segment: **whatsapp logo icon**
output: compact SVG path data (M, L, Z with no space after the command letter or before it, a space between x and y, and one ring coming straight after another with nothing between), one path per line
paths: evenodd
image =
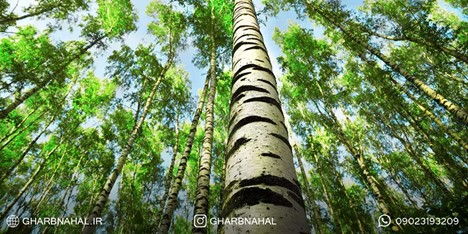
M389 215L383 214L378 218L378 227L388 227L391 223L391 217Z

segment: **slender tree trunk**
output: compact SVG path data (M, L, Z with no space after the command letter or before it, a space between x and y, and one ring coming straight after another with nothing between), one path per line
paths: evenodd
M338 175L338 179L340 183L340 187L342 188L344 193L347 200L350 205L350 209L351 207L356 223L357 221L358 227L358 228L361 234L365 234L368 233L365 229L363 223L362 217L357 213L357 210L355 202L350 198L343 183L342 176L340 175ZM335 173L337 172L335 171L334 171ZM334 168L333 170L335 170Z
M452 193L451 189L447 186L447 184L442 181L434 172L431 168L426 165L425 164L422 157L418 155L414 149L408 142L410 142L408 135L403 129L402 131L404 136L406 140L404 140L400 137L399 140L403 140L403 142L402 143L415 160L417 163L423 170L428 177L432 179L435 183L444 193L448 195Z
M388 119L384 121L385 117L381 115L379 116L375 116L375 114L367 111L365 111L367 116L370 116L374 122L379 122L379 121L388 128L388 123L387 125ZM429 201L424 191L419 187L415 187L426 202ZM389 128L390 130L389 136L394 137L394 135L393 130ZM410 158L414 157L414 155L407 151L409 150L405 148L406 152L409 154ZM387 131L388 129L384 130ZM386 159L388 159L387 157ZM407 175L406 177L408 177Z
M50 125L54 122L56 115L57 114L54 114L51 119L44 127L34 139L28 145L25 150L24 149L19 159L16 160L14 165L7 170L0 178L0 185L2 184L7 177L12 175L12 172L16 169L26 156L28 153L37 142L40 138L45 132Z
M16 203L21 197L24 193L35 180L45 164L53 153L57 150L60 145L61 142L55 146L46 156L31 176L29 180L26 183L20 190L13 200L7 205L0 215L0 220L3 220L10 210Z
M65 191L62 197L58 202L59 211L59 215L62 215L66 214L67 205L65 201L68 195L68 198L70 198L75 186L76 181L78 180L79 174L78 172L81 167L80 166L84 156L83 157L83 153L80 158L71 175L70 181L66 188L62 191ZM85 168L87 164L85 163L82 168Z
M391 178L396 184L400 190L404 193L406 198L411 204L412 208L416 208L418 207L416 203L408 192L408 189L404 187L401 183L401 179L397 172L390 170L389 176L391 177Z
M338 171L337 173L336 168L332 167L331 168L331 175L336 177L339 182L339 184L352 210L354 217L355 221L357 222L358 228L358 229L362 234L367 233L365 229L364 228L363 223L360 216L357 214L356 205L351 199L348 194L342 180L342 176ZM342 110L348 123L352 122L351 121L348 114L347 113L346 109L343 107L341 103L339 103L340 106ZM322 172L321 168L317 167L317 170L319 171L321 178L320 178L322 181L322 176L323 170ZM314 150L313 153L314 157L318 165L317 152L316 154ZM328 152L331 157L332 153L330 151ZM342 228L341 231L343 232Z
M42 204L46 199L50 198L50 196L48 196L49 193L54 184L53 185L53 180L58 171L63 167L62 162L65 156L65 152L63 152L56 167L54 171L47 182L44 186L45 190L43 191L35 208L32 214L33 217L37 216L37 215Z
M98 38L85 47L81 49L78 53L68 60L62 65L57 68L51 76L44 79L34 87L27 91L22 95L18 97L9 105L4 109L0 111L0 119L3 119L7 117L9 113L15 109L26 100L33 95L43 88L53 80L57 75L65 70L68 66L70 64L77 59L78 59L84 54L91 48L97 44L106 37L105 35Z
M310 186L309 181L307 177L307 174L303 166L301 155L299 148L297 145L293 145L295 146L296 154L295 153L299 165L304 182L305 186L305 189L308 199L305 200L310 202L309 203L312 211L312 217L315 233L322 234L323 234L323 230L322 227L323 223L322 222L320 210L318 206L315 201L315 197L313 192Z
M391 130L391 135L400 141L401 144L405 147L406 151L410 154L412 159L414 160L425 173L425 175L431 179L439 188L445 192L445 194L449 194L451 193L447 188L445 184L435 175L433 171L428 168L424 163L421 158L415 151L412 146L408 143L409 141L408 137L404 133L406 140L399 136L391 125L385 121L381 121Z
M26 156L27 154L45 132L50 125L54 122L58 114L58 111L54 113L53 114L50 120L44 127L40 133L30 142L26 148L22 153L19 159L14 162L16 163L5 172L0 173L0 186L6 178L7 177L16 169ZM69 85L65 94L61 101L62 101L62 108L65 101L66 99L71 92L74 84L75 84L76 80L77 79L73 79L73 80ZM22 131L26 129L36 121L46 114L47 111L45 111L40 115L31 123L24 129ZM13 140L16 136L15 136L11 138L1 146L0 150L2 149Z
M18 200L17 204L16 202L18 208L12 213L19 217L24 217L25 212L29 210L32 199L32 194L35 194L35 189L30 189ZM33 231L33 227L24 225L20 222L19 226L14 228L8 227L5 233L3 234L24 233L30 233Z
M429 116L431 120L435 122L438 125L449 135L456 141L467 151L468 151L468 143L461 138L458 134L452 131L444 124L442 122L437 116L435 116L433 112L427 109L422 105L420 104L414 95L409 92L408 89L397 82L393 79L391 79L391 81L395 86L409 97L418 107L424 114L425 116Z
M421 125L419 120L415 119L414 115L409 112L408 108L403 107L401 112L402 116L406 118L408 122L412 125L416 132L418 132L421 137L423 137L435 154L435 157L438 163L444 166L452 176L452 180L456 183L461 179L466 178L462 175L466 175L466 169L462 167L459 167L450 154L447 154L448 150L446 149L444 145L440 144L432 138L430 133ZM416 99L411 93L407 92L407 95L418 105L420 109L425 108L418 104ZM391 79L394 84L397 84L397 88L401 90L406 90L406 88L402 86L398 83L395 80ZM391 90L394 91L398 96L398 92L396 90Z
M343 233L339 219L338 215L334 210L334 206L332 203L329 192L327 188L326 183L324 179L324 175L322 171L322 167L320 164L317 154L313 154L317 167L316 169L319 174L320 181L322 189L324 193L324 197L331 217L333 221L334 227L334 233Z
M221 217L230 218L239 216L252 218L261 217L271 217L277 226L262 225L224 226L224 233L306 233L310 231L307 222L302 194L293 163L292 152L277 90L276 83L267 51L263 41L253 4L251 0L236 0L234 9L233 64L232 97L231 102L229 132L226 160L226 177L224 191L225 197Z
M212 22L211 43L210 73L210 87L206 109L205 135L204 137L202 153L200 158L200 162L197 181L196 197L194 207L194 215L204 215L208 216L209 210L209 195L211 167L211 163L214 120L214 104L216 93L216 47L214 31L214 22ZM193 226L192 233L207 233L207 227L197 227ZM212 21L214 21L213 6L211 10L212 17Z
M164 209L171 185L171 184L173 177L173 171L178 151L179 137L179 133L177 121L176 119L175 132L176 130L176 139L175 144L173 147L173 156L171 160L171 163L166 176L165 183L165 190L162 198L160 201L159 208L160 206L160 212L157 216L155 220L155 223L156 227L159 227L160 222Z
M368 187L371 191L377 201L379 210L384 214L391 215L389 207L384 197L384 190L383 192L379 185L379 182L370 172L363 156L364 152L359 150L353 145L351 143L346 136L336 116L330 107L326 104L325 106L330 116L333 120L335 127L329 124L329 128L331 128L335 133L337 137L344 145L354 159L357 163L362 174L364 182ZM392 230L401 230L402 226L398 225L392 219Z
M467 171L464 167L460 167L457 162L454 161L451 154L446 153L449 151L445 147L434 140L431 136L419 123L420 121L416 120L414 116L405 109L404 110L404 114L402 114L414 128L417 133L422 136L434 153L434 156L437 162L445 168L451 176L451 178L454 184L461 184L466 187L466 181L463 181L466 179ZM405 135L408 135L405 130L402 129Z
M466 178L463 176L465 173L465 168L458 166L450 155L445 155L446 150L444 146L433 140L431 136L419 123L411 113L409 113L408 107L400 106L395 106L395 108L402 110L401 114L411 123L415 130L421 133L421 136L425 138L431 148L436 154L436 158L439 163L445 166L452 176L453 181L457 181L461 178ZM400 84L392 77L390 77L390 81L394 84L393 85L389 84L388 89L391 95L400 96L400 92L405 93L418 107L423 112L425 116L430 116L432 120L445 130L445 132L458 142L466 150L468 150L468 145L462 140L460 136L449 129L434 114L423 106L419 104L417 98L408 91L407 88ZM360 54L359 57L368 64L375 67L375 62L368 60L364 55ZM466 181L461 180L463 181L461 184L466 187Z
M381 212L388 215L390 211L384 199L383 194L378 185L378 181L374 177L369 171L362 154L348 139L345 134L336 116L330 106L325 102L325 109L334 122L332 123L328 123L328 127L333 131L339 140L343 143L345 147L354 159L357 162L363 176L364 181L368 186L375 197L379 205ZM324 115L316 103L315 103L320 113Z
M88 217L88 219L91 223L96 218L101 216L102 211L107 202L110 193L113 187L115 182L123 168L125 164L126 160L132 149L134 143L146 118L148 112L151 104L161 82L172 63L173 56L170 57L154 85L148 97L145 102L143 112L138 121L134 126L126 145L118 161L116 168L112 171L99 195L97 202L95 204L91 213ZM91 234L95 232L96 226L94 225L85 225L82 230L81 234Z
M330 215L333 221L334 230L333 228L334 233L343 233L343 231L341 227L341 223L339 219L338 215L334 210L334 206L331 200L332 200L330 197L329 192L325 183L326 183L323 178L323 174L321 172L320 179L321 185L324 192L325 201L326 201ZM320 168L319 171L321 170Z
M42 81L32 88L27 91L22 95L17 97L13 102L4 109L0 111L0 119L3 119L7 117L9 113L15 109L26 100L44 87L50 82L51 82L53 78L59 72L63 72L59 70L52 75L51 78L47 78ZM68 62L67 65L69 64Z
M43 113L36 118L30 123L17 132L15 130L16 134L12 133L14 134L13 136L9 135L10 136L12 136L7 140L6 139L7 136L5 136L0 142L1 142L5 140L7 141L0 146L0 150L2 150L10 143L19 135L25 131L31 126L43 117L47 112L48 111L44 111Z
M123 223L122 204L127 201L124 201L122 200L121 195L122 192L124 187L125 173L125 172L123 169L120 178L119 186L118 191L118 199L116 204L117 220L117 225L116 227L117 233L123 233L123 229L122 224ZM137 114L136 117L137 121L138 119Z
M368 184L370 187L372 192L375 196L378 202L379 208L384 214L390 214L390 211L386 203L382 193L377 183L379 183L373 177L369 171L366 164L365 165L364 159L360 154L356 154L358 155L355 155L355 158L358 163L358 164L361 169L362 173L364 176L365 180Z
M221 186L221 189L223 189L225 186L225 178L226 168L224 163L223 167L220 186ZM222 190L220 192L219 206L221 210L222 207L223 202L224 204L224 195ZM219 223L217 227L217 234L222 234L223 228L224 223ZM224 156L226 156L226 150L224 153ZM227 143L224 144L227 145Z
M22 121L15 126L5 135L0 139L0 143L2 143L5 139L10 137L10 136L18 131L32 114L33 114L39 109L40 105L37 105L34 109L27 114L22 120ZM21 128L23 129L20 132L20 133L24 131L25 128ZM0 150L3 149L4 145L1 146Z
M369 52L377 57L387 65L395 71L399 73L418 88L422 92L439 104L449 112L455 116L463 122L463 123L468 124L468 114L456 105L434 90L429 86L419 79L412 75L405 69L391 60L377 49L373 47L366 42L358 38L351 32L347 29L340 23L336 21L333 17L329 15L320 9L314 4L309 1L311 0L305 0L308 7L315 11L319 14L325 19L341 30L349 39L357 43Z
M16 136L17 136L23 132L35 123L36 123L36 121L41 119L48 111L47 110L43 110L41 114L32 121L25 127L24 127L16 134L5 142L0 148L0 150L7 146L10 142L16 138ZM78 78L74 78L69 84L67 88L67 90L64 96L61 101L62 105L62 108L66 100L66 99L71 92L74 85L75 85ZM34 112L42 105L38 104L34 111ZM23 122L26 121L29 116L29 114L23 121ZM18 128L15 129L15 130L10 133L13 134ZM6 136L0 141L1 143L6 137ZM54 116L56 115L55 113Z
M188 159L191 151L200 116L204 105L205 99L205 95L208 88L209 81L209 77L207 75L202 93L201 94L199 102L193 118L186 145L183 153L180 159L177 173L170 191L169 196L161 222L159 229L157 231L160 233L168 233L172 217L177 204L178 194L181 187L182 183L184 177Z
M409 111L408 107L394 106L398 109L401 109L400 115L401 114L428 143L430 148L435 152L435 156L439 164L443 165L448 170L456 184L461 184L466 187L466 182L461 179L463 183L455 182L461 180L459 178L464 178L463 175L466 174L464 168L458 166L450 155L446 155L446 150L444 146L433 140L431 136L415 118ZM432 119L442 127L450 135L455 139L459 138L459 142L463 147L463 141L456 134L452 132L432 113L419 104L416 98L402 85L390 76L390 80L393 84L393 88L391 84L387 87L391 96L400 96L400 91L404 93L423 111L425 115L430 115ZM415 160L419 160L419 164L426 167L411 147L411 145L407 144L408 147L405 146L408 152L415 157ZM359 54L359 57L368 64L375 67L375 62L371 61L361 54ZM436 175L435 179L437 179L436 184L441 185L443 190L448 192L445 186ZM432 171L426 168L428 173L433 173ZM383 123L389 128L391 128L389 124ZM405 142L402 138L400 141ZM402 131L404 131L402 127Z
M30 204L31 204L31 199L28 200L30 201L27 201L29 197L30 198L32 198L32 193L33 195L34 191L33 189L29 190L18 200L17 205L17 209L13 213L19 217L23 217L22 216L25 212Z

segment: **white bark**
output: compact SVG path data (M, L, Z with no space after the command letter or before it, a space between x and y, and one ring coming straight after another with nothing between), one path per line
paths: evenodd
M116 166L109 176L103 188L100 193L97 201L94 205L91 213L88 217L91 223L95 218L100 217L109 197L109 195L121 171L122 171L128 156L131 152L134 143L138 136L138 132L139 132L146 118L146 116L150 108L150 106L153 102L154 97L162 80L165 76L167 71L172 64L173 57L172 55L161 72L148 97L145 102L142 115L140 116L138 120L135 124L126 144L125 148L124 148ZM96 225L85 225L82 230L81 234L93 234L96 229Z
M204 86L202 93L201 93L199 102L193 118L187 141L185 147L184 152L179 162L177 174L171 187L169 195L163 215L161 221L160 227L156 228L157 233L161 233L164 234L169 232L169 230L174 212L175 211L178 199L178 194L182 185L189 156L191 151L199 120L204 104L205 99L205 95L207 91L209 83L209 77L207 77Z
M256 217L273 219L277 225L224 225L224 233L309 233L301 191L296 175L292 157L292 150L288 140L288 135L276 88L276 82L255 14L254 8L251 0L235 1L234 17L233 80L228 147L228 152L226 156L226 184L224 188L225 198L222 215L226 218L239 217Z
M210 70L210 89L206 109L206 113L205 134L203 144L203 150L200 159L200 163L197 180L197 185L194 209L194 214L203 214L208 216L209 210L210 177L211 169L211 159L213 138L214 118L214 104L216 93L216 45L214 35L214 30L212 30L211 37L211 47ZM207 233L207 227L197 227L193 226L192 233ZM213 7L212 10L212 20L214 19L213 14Z

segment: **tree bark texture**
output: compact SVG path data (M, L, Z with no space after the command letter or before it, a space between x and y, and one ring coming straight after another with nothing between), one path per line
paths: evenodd
M260 218L272 218L277 225L224 225L224 233L309 233L301 189L296 174L292 156L292 148L288 139L288 134L278 95L275 77L272 71L272 66L261 34L253 4L251 0L236 0L234 9L233 64L232 95L231 100L229 132L226 160L226 169L224 193L225 200L223 206L221 216L225 218L241 217Z

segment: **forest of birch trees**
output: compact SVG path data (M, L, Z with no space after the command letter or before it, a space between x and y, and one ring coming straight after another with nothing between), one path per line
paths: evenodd
M467 233L468 226L468 2L463 0L150 0L0 0L0 233L252 233L320 233ZM55 225L43 221L52 218L81 218L87 223ZM244 218L268 218L271 223L243 224L217 221ZM193 217L207 217L206 227ZM382 222L382 215L392 218ZM37 221L28 224L24 218Z

